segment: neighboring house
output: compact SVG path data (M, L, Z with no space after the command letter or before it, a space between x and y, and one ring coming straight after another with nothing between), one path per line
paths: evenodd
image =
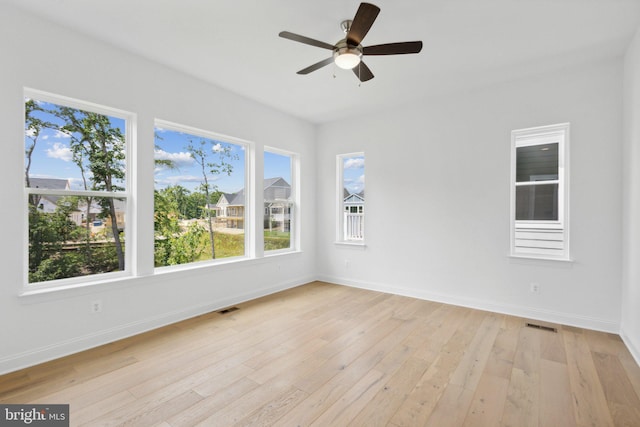
M290 231L291 199L291 186L281 177L264 179L263 189L264 201L264 225L265 229L278 229L282 231ZM226 228L244 229L245 207L245 196L244 189L234 193L223 193L213 208L216 215L216 223Z
M49 178L33 178L29 177L29 188L37 188L51 190L69 190L70 188L69 180L65 179ZM57 204L61 196L51 195L37 195L38 199L36 203L40 211L46 213L54 213L57 208Z
M69 180L65 179L51 178L29 178L29 187L51 190L70 190L70 185ZM58 203L62 196L58 195L38 195L39 199L37 203L40 211L46 213L54 213L58 207ZM86 202L80 202L77 210L73 211L69 214L69 219L79 226L83 225L87 216L87 207ZM101 206L93 199L88 211L89 220L94 226L98 226L102 225L101 215L103 211ZM123 228L126 208L125 204L120 200L114 199L115 203L116 217L120 228ZM106 225L110 225L110 218L106 218Z
M364 190L359 193L351 193L345 188L343 192L344 196L343 204L345 212L350 213L364 213Z
M269 230L290 231L291 213L291 186L281 177L265 179L264 184L264 229Z
M343 218L343 236L344 240L364 240L364 190L359 193L351 193L345 188L343 191L344 220Z

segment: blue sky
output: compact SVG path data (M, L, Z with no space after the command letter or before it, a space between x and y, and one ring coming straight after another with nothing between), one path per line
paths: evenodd
M343 177L344 187L351 193L359 193L365 189L365 160L364 156L356 156L352 157L344 158L343 169Z
M68 179L72 189L83 189L80 169L73 161L70 146L71 136L55 129L43 128L38 136L35 149L32 154L32 160L29 172L30 177L41 178L53 178ZM50 113L38 111L33 114L37 118L58 125L62 125L62 121ZM124 135L125 120L110 116L111 125L120 129ZM34 134L27 129L25 123L25 150L32 145ZM55 105L47 102L36 101L42 109L51 109ZM27 159L25 155L25 169L27 164Z
M233 170L232 175L222 174L214 175L208 174L209 182L219 190L228 193L234 193L244 188L244 174L245 154L244 147L240 145L198 136L168 129L156 128L156 135L160 138L156 138L156 159L171 160L177 167L172 169L161 166L156 167L155 178L155 185L157 189L164 188L170 185L180 185L190 190L195 189L202 181L202 172L200 167L185 149L192 140L195 147L199 147L200 141L205 140L210 162L219 162L219 152L224 148L229 148L231 153L236 158L225 160L231 163ZM291 162L290 157L270 152L265 152L264 168L265 178L281 177L291 184Z
M180 185L192 191L196 189L203 180L201 169L186 149L190 141L198 148L201 140L207 141L207 154L211 162L218 162L220 150L228 146L234 158L230 162L233 170L230 176L225 173L216 175L208 173L209 182L220 191L231 193L241 190L244 186L244 172L245 152L243 146L187 134L179 131L156 128L156 142L155 159L171 160L175 165L173 169L157 166L154 172L155 189L165 188L170 185ZM29 173L30 177L69 179L72 189L83 189L80 169L73 161L70 146L71 137L57 130L44 128L38 137L36 147L32 155L32 161ZM291 184L291 165L289 156L265 152L265 178L282 177ZM61 121L51 114L44 112L35 112L34 117L59 125ZM125 120L114 117L109 117L113 126L119 128L124 135ZM32 145L34 134L25 127L25 149ZM54 103L37 102L44 109L54 108ZM25 168L28 161L25 155Z

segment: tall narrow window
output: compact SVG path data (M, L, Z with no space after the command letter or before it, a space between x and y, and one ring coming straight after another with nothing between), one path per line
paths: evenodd
M295 194L293 170L295 155L278 150L265 148L264 157L264 179L263 190L264 212L264 250L269 251L293 249L292 234L295 228Z
M569 259L568 222L568 183L567 179L569 124L556 125L512 131L512 240L511 249L512 255L560 259Z
M155 158L156 166L154 200L155 267L185 264L222 258L243 256L245 252L245 213L247 205L245 170L245 143L208 132L165 122L157 122L155 130Z
M338 204L339 208L337 224L338 224L338 241L356 243L364 243L365 233L365 158L364 153L351 153L337 156L338 183Z
M129 195L127 180L127 152L132 115L115 110L36 91L25 91L25 184L28 221L28 269L27 280L29 284L48 282L48 286L78 282L101 275L128 270L126 243L127 229L127 202Z

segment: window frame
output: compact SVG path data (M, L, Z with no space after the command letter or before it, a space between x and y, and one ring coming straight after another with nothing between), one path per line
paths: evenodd
M510 236L510 257L561 260L570 260L569 229L569 149L570 127L569 122L551 125L514 130L511 134L511 170L510 223L511 227ZM516 220L516 189L521 186L534 186L558 184L558 197L557 201L558 215L557 220ZM558 143L558 178L553 180L529 181L517 182L517 148L553 144ZM537 253L533 250L529 252L516 249L516 230L536 230L534 229L561 232L563 245L561 253L554 255Z
M338 154L336 157L336 193L337 197L336 210L336 238L335 242L339 244L359 246L366 246L366 231L365 212L362 212L363 217L362 221L363 235L363 239L345 239L345 224L344 217L345 213L350 213L350 207L345 206L344 199L344 163L346 159L360 157L365 158L365 169L366 167L366 157L364 152L353 152L351 153ZM366 196L363 202L363 206L366 206Z
M268 152L276 155L285 156L290 158L290 167L291 181L289 184L291 187L291 201L289 205L289 212L290 223L289 230L290 236L289 243L289 248L269 250L264 250L264 239L262 249L264 256L268 256L300 251L300 217L299 213L300 211L299 202L300 198L299 187L299 181L300 157L298 153L269 146L265 146L263 150L263 183L265 178L264 173L265 158L264 153ZM264 205L264 187L263 189L262 199L263 212L267 209ZM264 221L261 221L262 225L262 233L264 236Z
M244 254L236 256L219 258L194 262L173 265L159 266L160 267L153 266L153 274L160 274L177 271L231 263L244 260L256 258L254 238L254 199L253 171L254 163L253 159L255 148L253 142L227 135L191 126L160 119L154 119L154 132L157 127L177 132L180 132L217 141L240 146L244 149L244 191L245 195L244 218ZM153 210L155 215L155 203Z
M136 246L136 235L131 230L135 216L133 199L132 166L134 162L133 147L136 142L136 129L137 115L131 112L78 99L26 87L23 89L22 118L26 118L25 100L31 99L121 119L125 121L125 132L124 191L60 190L41 189L28 187L23 183L23 255L24 263L21 296L39 292L88 286L134 276L137 267L134 263L133 250ZM123 199L125 203L124 221L125 229L124 270L38 282L29 283L29 197L32 194L66 196L73 196Z

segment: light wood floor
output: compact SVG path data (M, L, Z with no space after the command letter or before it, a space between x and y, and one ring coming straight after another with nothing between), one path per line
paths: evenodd
M525 319L317 282L237 306L238 310L226 314L212 313L72 356L0 377L0 403L70 403L72 426L192 426L273 425L284 426L464 426L640 426L640 370L618 336L558 325L558 333L525 327Z

